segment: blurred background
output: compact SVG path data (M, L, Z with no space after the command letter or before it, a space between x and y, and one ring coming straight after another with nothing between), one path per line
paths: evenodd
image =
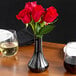
M46 35L44 35L43 40L45 41L59 43L66 43L70 41L76 41L76 0L0 0L0 28L7 29L14 29L16 30L18 34L18 38L21 45L25 45L23 44L28 41L29 42L33 40L33 34L30 34L31 32L31 30L32 29L28 28L29 32L30 35L28 37L27 31L25 32L26 29L25 28L24 30L25 26L22 22L17 20L16 18L16 14L18 14L20 10L24 8L26 2L33 1L37 1L39 5L40 4L45 8L49 8L47 7L53 6L57 9L59 14L58 21L55 25L56 26L54 30ZM25 35L23 37L19 37L23 35L19 35L21 34Z

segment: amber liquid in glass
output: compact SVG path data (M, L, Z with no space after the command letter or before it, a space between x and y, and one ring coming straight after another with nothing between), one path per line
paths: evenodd
M5 43L1 43L0 46L0 50L3 56L12 56L16 54L18 50L18 43L16 42L3 42Z

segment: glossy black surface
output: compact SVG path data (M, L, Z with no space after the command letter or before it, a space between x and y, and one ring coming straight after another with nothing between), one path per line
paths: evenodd
M35 36L35 42L34 40L35 44L35 48L34 53L31 59L28 64L29 69L33 72L36 72L37 73L45 71L48 67L49 65L47 61L45 59L43 55L42 48L42 39L40 38L36 38Z

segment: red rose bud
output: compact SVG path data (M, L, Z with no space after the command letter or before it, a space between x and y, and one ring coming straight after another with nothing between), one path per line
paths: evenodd
M44 8L40 5L35 5L37 6L33 8L32 13L32 17L34 21L34 22L38 22L44 12Z
M21 19L24 24L29 23L30 23L31 19L31 18L30 14L25 14L25 16Z
M43 18L44 21L48 23L51 23L52 22L57 18L58 14L56 9L52 6L48 8L47 9Z
M37 3L36 1L32 2L28 2L25 4L25 8L29 9L30 11L31 12L33 8L34 7L38 4Z
M18 15L16 15L16 17L18 20L22 20L23 23L28 23L32 20L31 19L30 13L28 9L24 9L20 11Z
M16 18L19 20L24 17L25 13L25 9L24 9L20 11L18 15L16 15Z

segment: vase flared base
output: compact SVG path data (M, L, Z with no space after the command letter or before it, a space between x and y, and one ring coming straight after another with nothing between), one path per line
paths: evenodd
M44 68L39 69L35 68L30 68L32 67L28 66L29 70L35 73L40 73L46 71L48 69L49 65L48 65Z

